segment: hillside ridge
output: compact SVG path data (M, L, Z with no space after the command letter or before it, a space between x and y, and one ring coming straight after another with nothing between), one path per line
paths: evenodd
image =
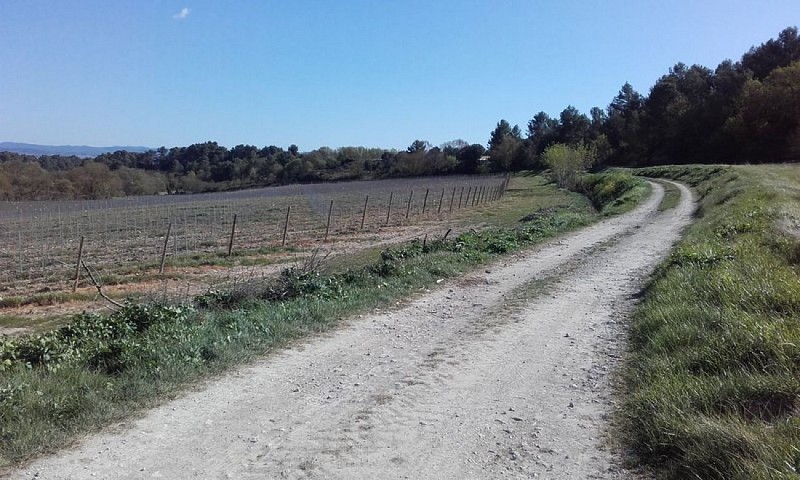
M141 153L152 149L150 147L138 146L89 146L83 145L79 146L73 145L50 145L34 144L18 142L0 142L0 151L4 151L21 154L32 155L56 155L88 157L94 157L106 153L112 153L118 151L124 151Z

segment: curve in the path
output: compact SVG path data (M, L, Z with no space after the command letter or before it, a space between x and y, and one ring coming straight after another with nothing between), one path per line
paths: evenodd
M63 479L98 478L321 478L361 479L384 478L623 478L627 475L603 443L607 416L613 409L609 376L624 340L626 315L647 276L673 245L690 219L694 207L688 189L680 186L684 198L678 208L657 212L664 190L653 183L653 195L634 212L602 222L459 279L452 280L397 310L355 318L345 327L241 369L220 380L158 408L117 431L89 437L76 448L36 462L11 475L18 478Z

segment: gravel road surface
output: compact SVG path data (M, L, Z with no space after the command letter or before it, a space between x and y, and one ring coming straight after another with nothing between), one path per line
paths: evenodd
M689 190L681 186L683 199L678 208L657 212L664 188L654 183L652 196L632 213L607 220L459 278L446 281L396 309L353 318L341 328L234 371L134 420L83 440L77 447L35 462L12 474L11 478L63 479L128 478L388 479L583 478L631 478L605 440L609 414L614 410L613 370L624 350L626 319L644 282L690 221L694 207Z

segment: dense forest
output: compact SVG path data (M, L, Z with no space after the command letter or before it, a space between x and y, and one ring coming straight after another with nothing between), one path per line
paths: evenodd
M554 119L544 112L537 113L528 123L525 139L518 125L513 127L502 119L491 134L489 153L497 166L512 169L541 167L542 154L549 145L558 144L590 146L594 150L600 166L648 166L666 164L709 163L775 163L800 161L800 40L796 26L781 31L778 37L750 50L736 63L726 59L713 70L703 66L678 63L657 81L646 96L636 92L629 83L625 83L606 109L592 108L588 116L569 105Z
M229 149L214 142L137 153L120 151L87 159L71 156L30 156L0 151L0 200L85 199L163 193L188 193L293 183L465 173L501 172L543 168L543 152L555 143L591 149L598 166L647 166L660 164L800 162L800 40L796 26L781 31L778 37L751 49L738 61L723 60L714 70L698 65L676 64L643 95L626 82L606 108L593 107L587 115L568 105L556 118L544 112L535 113L524 131L502 119L490 135L488 148L458 140L436 147L423 140L416 140L404 151L359 147L321 148L304 153L295 144L287 147L239 145Z

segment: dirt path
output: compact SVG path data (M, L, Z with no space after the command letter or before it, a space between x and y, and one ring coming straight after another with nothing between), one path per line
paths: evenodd
M624 478L628 476L604 445L605 418L613 407L608 375L622 346L625 332L624 318L647 275L667 252L691 217L693 206L687 189L680 207L660 214L656 210L664 190L655 184L653 196L634 213L606 221L538 249L514 257L429 292L399 310L356 318L339 330L253 364L152 411L139 420L85 440L78 448L41 460L14 474L13 478L63 479L94 478L307 478L323 479L426 478L449 479L518 478Z

